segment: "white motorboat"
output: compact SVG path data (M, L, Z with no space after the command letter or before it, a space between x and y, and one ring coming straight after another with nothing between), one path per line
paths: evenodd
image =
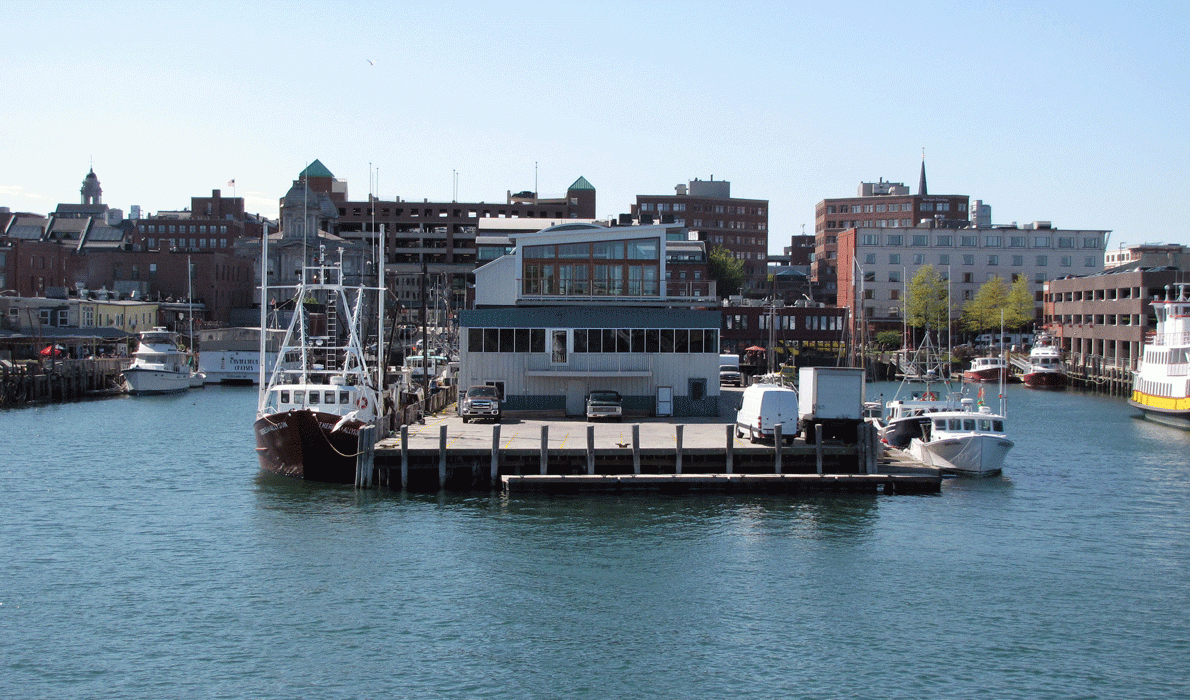
M138 334L138 349L133 353L131 365L123 373L128 392L134 395L165 394L186 391L191 387L190 355L179 347L177 334L160 326Z
M1133 389L1129 404L1141 410L1146 419L1180 428L1190 428L1190 322L1190 284L1181 283L1166 287L1165 299L1153 299L1151 305L1157 320L1157 325L1151 339L1145 344L1142 359L1134 374Z
M1015 444L1007 437L1005 416L994 414L988 406L980 406L976 411L974 399L964 397L958 410L945 410L924 414L919 421L922 435L910 439L908 447L909 454L925 464L941 468L946 473L976 476L992 476L1000 473L1007 453Z
M1040 340L1030 351L1028 358L1029 369L1022 376L1022 380L1026 386L1037 388L1064 388L1067 383L1067 376L1063 368L1060 350L1048 340Z

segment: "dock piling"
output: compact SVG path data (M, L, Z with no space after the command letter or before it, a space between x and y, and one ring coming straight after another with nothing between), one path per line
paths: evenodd
M540 457L540 475L547 475L548 455L548 425L541 425L541 432Z
M734 449L734 425L726 425L726 432L725 467L725 473L729 475L733 473Z
M779 422L774 425L774 465L775 473L779 475L782 474L782 446L783 442L782 433L782 426Z
M823 449L822 445L823 431L822 423L814 423L815 443L815 449L817 472L821 476L823 473Z
M490 466L490 482L494 488L498 480L499 462L499 451L501 428L501 424L497 423L493 425L492 434L492 442Z
M641 475L640 429L640 424L633 424L632 429L632 445L633 463L634 475Z
M587 466L586 473L592 476L595 472L595 460L594 437L594 425L588 424L586 434L586 446Z
M446 465L447 459L447 452L446 448L447 442L447 427L444 422L440 427L439 446L439 464L438 468L439 484L439 489L443 490L445 487L447 471Z
M408 444L408 425L402 425L400 431L400 479L402 491L407 490L408 486L409 463Z
M675 458L675 473L679 475L682 474L683 460L683 441L684 425L678 424L675 428L676 451Z

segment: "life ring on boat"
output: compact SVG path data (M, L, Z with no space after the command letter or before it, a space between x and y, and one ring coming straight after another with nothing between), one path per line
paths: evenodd
M932 400L937 400L937 395L933 392L927 392L922 396L923 400L934 401Z
M362 396L357 400L356 404L359 409L366 409L368 406L368 401L366 397Z

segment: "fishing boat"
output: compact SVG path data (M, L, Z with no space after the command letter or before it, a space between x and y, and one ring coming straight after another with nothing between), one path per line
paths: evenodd
M1052 342L1042 339L1032 347L1028 356L1028 369L1022 376L1022 380L1026 386L1034 388L1064 388L1067 384L1067 376L1062 364L1061 352Z
M901 351L903 359L899 363L902 369L902 381L893 399L886 403L882 417L869 421L875 424L882 440L891 446L901 449L907 448L911 439L920 436L922 417L935 412L958 409L961 394L951 383L938 348L933 345L928 331L919 347L910 354L909 350Z
M1153 299L1151 303L1157 322L1155 331L1144 347L1143 356L1134 374L1133 389L1129 404L1140 409L1146 419L1180 428L1190 428L1190 284L1181 283L1165 287L1165 299Z
M1000 392L1001 407L999 415L984 405L984 388L980 388L978 400L965 396L951 385L940 355L929 343L928 334L909 365L897 394L887 405L883 421L876 422L883 441L891 447L905 450L914 458L926 464L940 468L944 473L959 475L986 476L1000 473L1006 455L1014 444L1007 436L1003 402L1004 392Z
M377 424L382 414L382 372L369 367L362 333L367 294L378 290L361 286L349 289L344 282L342 260L328 265L324 247L314 264L303 266L299 284L293 288L294 312L276 353L276 361L266 381L263 362L260 366L261 382L257 415L254 427L257 456L263 470L290 477L328 483L353 483L362 428ZM260 358L267 356L262 340Z
M179 346L177 334L163 327L155 327L138 335L138 346L132 357L131 365L122 372L128 393L135 395L165 394L186 391L191 387L191 378L190 356Z
M1004 460L1015 443L1007 437L1005 416L994 413L988 406L975 406L975 398L962 398L958 410L938 411L925 416L921 422L922 436L911 439L908 448L909 454L923 463L940 468L945 473L972 476L991 476L1001 473Z

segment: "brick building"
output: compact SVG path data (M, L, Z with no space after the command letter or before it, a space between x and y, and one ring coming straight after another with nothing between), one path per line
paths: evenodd
M811 273L812 282L828 297L832 297L842 288L838 277L844 272L838 260L838 236L843 230L861 228L907 228L925 225L935 228L964 228L969 226L969 195L928 195L924 160L919 179L918 194L911 194L909 188L901 183L886 182L882 178L876 183L860 183L855 197L823 199L815 207L815 253Z
M743 263L745 277L744 294L756 296L763 295L767 290L768 200L732 198L730 194L730 181L716 180L709 181L695 180L676 186L674 195L638 195L630 213L644 224L655 222L688 227L695 238L705 244L708 253L717 247L724 247Z

